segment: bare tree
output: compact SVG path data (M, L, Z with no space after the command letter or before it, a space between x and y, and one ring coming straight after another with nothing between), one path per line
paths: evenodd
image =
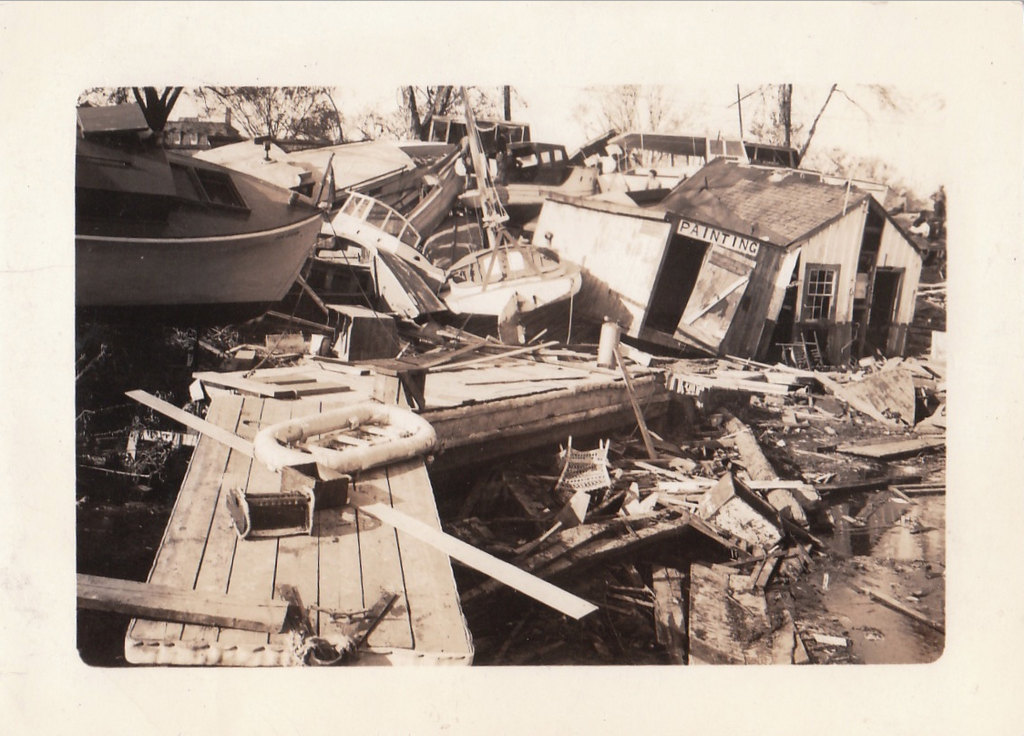
M691 114L680 113L674 98L665 87L658 85L620 85L604 87L589 87L584 90L585 97L575 107L573 114L589 136L597 135L611 129L621 132L682 132L685 126L692 123Z
M408 134L415 139L424 140L428 138L432 119L436 116L447 115L460 115L462 103L452 85L440 85L423 87L408 86L402 88L400 106L407 123ZM512 102L516 100L525 105L519 97L514 87L504 86L496 92L478 87L471 87L467 89L474 112L480 118L497 118L510 119Z
M79 96L77 102L77 106L107 106L111 105L124 104L130 102L131 94L131 87L95 87L84 90Z
M223 87L205 86L195 91L209 113L214 108L226 108L232 111L232 119L237 121L251 137L268 136L275 139L299 138L306 139L325 139L340 143L344 139L342 117L328 87L259 87L255 86Z

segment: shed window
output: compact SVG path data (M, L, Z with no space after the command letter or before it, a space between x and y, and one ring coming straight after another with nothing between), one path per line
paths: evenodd
M830 319L833 313L837 276L837 269L815 264L809 264L806 271L804 288L803 311L803 320L815 320Z

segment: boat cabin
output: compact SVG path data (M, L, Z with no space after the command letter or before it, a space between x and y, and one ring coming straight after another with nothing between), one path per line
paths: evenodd
M902 354L913 315L922 255L873 195L848 183L844 186L826 183L820 175L795 170L754 166L719 158L676 187L655 209L588 198L551 197L544 205L533 242L548 246L582 266L586 275L577 303L580 311L598 319L613 318L631 337L669 346L688 346L706 353L766 360L792 359L796 363L840 365L875 350L887 357Z
M531 141L529 124L510 121L475 119L474 122L486 156L493 156L498 150L497 138L500 133L506 142L513 144ZM427 141L459 145L468 134L465 118L457 116L436 115L431 118Z

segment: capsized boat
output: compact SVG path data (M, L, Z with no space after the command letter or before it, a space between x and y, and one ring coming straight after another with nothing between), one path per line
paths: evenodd
M220 166L164 150L157 145L138 104L100 108L80 108L76 160L76 306L81 307L199 307L228 305L256 312L285 297L315 245L322 220L321 210L311 201L298 194Z

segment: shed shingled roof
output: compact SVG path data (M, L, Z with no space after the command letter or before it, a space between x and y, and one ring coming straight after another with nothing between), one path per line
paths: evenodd
M779 245L787 245L799 240L819 227L858 205L871 194L853 187L847 192L847 187L823 183L817 174L789 169L756 167L717 158L673 189L661 204L662 208L679 215L690 217L703 223Z

